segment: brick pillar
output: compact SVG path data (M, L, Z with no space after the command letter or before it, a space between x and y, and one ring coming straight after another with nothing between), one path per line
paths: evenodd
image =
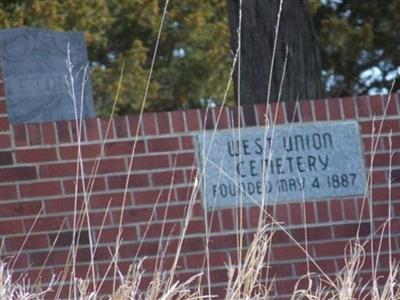
M4 84L1 76L0 79L0 166L13 164L13 161L10 149L11 149L10 127L7 114L7 110L6 103L4 95Z

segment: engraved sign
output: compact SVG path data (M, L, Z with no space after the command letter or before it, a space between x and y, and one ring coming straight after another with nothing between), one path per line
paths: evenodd
M365 182L364 165L358 124L354 122L327 122L287 126L277 126L273 128L245 128L238 131L228 130L202 133L197 136L198 153L202 173L203 197L206 208L236 206L240 203L247 204L260 204L263 199L268 203L307 199L335 198L335 197L363 195L365 191Z
M0 47L1 67L3 75L9 119L11 123L39 122L75 119L74 102L75 104L78 118L82 107L82 114L83 118L95 116L92 97L91 83L87 73L84 79L84 67L88 64L87 53L83 33L79 32L56 32L35 28L13 28L15 29L0 30ZM75 103L71 95L71 91L67 82L71 82L69 78L69 72L66 61L68 56L68 48L69 46L70 59L73 66L72 72L74 83ZM82 98L82 86L84 94Z

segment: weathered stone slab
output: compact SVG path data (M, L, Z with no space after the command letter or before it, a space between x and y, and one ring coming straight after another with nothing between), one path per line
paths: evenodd
M91 83L88 75L84 85L84 97L81 92L84 75L83 68L88 64L87 53L83 33L79 32L55 32L34 28L16 28L14 29L0 30L0 45L1 65L5 88L5 94L10 122L15 123L39 122L75 119L74 104L69 92L66 76L69 76L66 61L68 54L68 43L70 51L70 56L73 68L76 107L79 114L83 98L82 113L83 118L95 116L93 105Z
M327 122L288 126L281 126L267 129L261 128L245 128L240 130L240 140L237 131L228 130L202 133L197 136L198 153L202 172L203 198L208 209L215 207L230 207L237 206L240 200L245 204L260 204L263 198L269 203L291 201L361 195L365 193L365 182L364 165L358 124L354 122Z

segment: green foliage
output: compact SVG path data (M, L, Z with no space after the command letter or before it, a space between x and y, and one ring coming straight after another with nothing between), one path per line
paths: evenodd
M312 1L311 7L314 14L314 21L319 38L324 74L327 87L328 96L334 96L357 95L371 93L385 93L389 92L393 79L400 74L400 46L399 42L400 6L400 0L367 1L349 0L327 0L323 1ZM400 88L398 81L395 90Z
M0 2L0 27L5 28L24 26L32 26L43 27L55 30L75 30L84 31L91 63L92 79L96 109L99 115L107 115L111 110L119 82L122 62L125 62L122 85L116 108L117 114L122 114L139 111L141 106L148 77L149 70L163 11L164 1L152 0L37 0L23 1ZM171 1L162 34L160 44L146 104L146 110L166 110L180 108L201 106L205 99L211 98L216 104L222 100L231 67L231 58L229 50L229 30L227 26L227 15L224 1L216 0L203 1L190 0L186 1Z
M91 65L95 104L99 115L107 115L111 110L119 82L122 63L125 62L125 70L116 109L117 115L139 111L143 98L164 4L162 0L4 0L0 4L0 28L24 26L33 26L49 28L55 30L79 30L85 32ZM400 0L367 1L351 0L310 0L309 4L320 45L324 80L327 88L327 96L353 95L389 91L393 78L399 75L400 57L399 29L400 19ZM232 59L229 49L229 31L227 23L226 1L218 0L187 0L183 1L171 1L163 31L145 109L157 111L201 106L210 98L217 104L222 100L231 67ZM232 90L229 101L233 101Z

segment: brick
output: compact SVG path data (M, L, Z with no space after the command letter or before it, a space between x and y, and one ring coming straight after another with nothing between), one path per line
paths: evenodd
M77 196L76 199L74 195L73 194L72 196L63 198L49 199L45 200L44 202L45 206L45 210L47 214L58 213L60 212L60 207L62 207L63 211L63 213L67 214L70 212L74 213L75 207L75 203L78 209L79 208L83 207L83 196Z
M119 207L123 205L124 200L125 198L125 205L127 205L131 204L131 198L130 194L126 194L122 192L108 192L110 193L93 194L90 198L90 204L91 208L96 209L103 209L107 208L108 204L110 204L110 207Z
M96 158L100 156L101 152L101 145L99 144L90 144L86 145L82 145L80 146L80 150L82 158ZM73 146L64 146L59 148L59 151L61 159L66 160L66 159L73 160L77 160L78 156L78 152L79 148L77 144Z
M374 152L374 149L380 149L381 144L377 141L375 137L363 137L362 140L362 144L363 142L365 152L368 153Z
M200 115L200 120L202 124L202 129L205 130L209 130L214 129L214 121L213 117L212 110L208 108L204 109L200 109L199 111Z
M19 163L28 163L39 162L52 161L56 161L57 159L56 149L52 148L45 148L35 149L31 149L21 150L17 150L16 153L16 161Z
M371 181L372 185L383 184L387 184L387 179L386 175L384 171L377 171L373 170L371 175Z
M327 111L326 104L324 99L319 99L321 100L315 100L314 103L315 121L324 121L328 119L327 115Z
M145 187L150 185L148 175L146 174L131 174L129 178L128 187L131 188ZM109 189L125 189L126 182L127 176L125 175L112 175L114 176L109 176L107 179Z
M162 189L160 190L154 190L138 191L134 192L134 203L138 205L145 204L149 205L150 204L154 204L158 201L159 202L166 202L170 201L173 202L174 200L174 195L167 190L169 189Z
M281 204L275 206L275 214L276 212L275 219L279 222L283 222L285 223L289 221L290 219L288 213L288 209L287 205L283 204Z
M186 117L187 127L189 131L196 131L201 129L201 128L198 117L198 110L194 110L194 109L192 110L188 110L184 112L186 115Z
M9 130L9 122L7 117L6 116L4 117L0 116L0 132L10 131Z
M9 134L8 133L6 134L0 134L0 149L6 149L11 148L11 139Z
M159 138L155 139L151 139L147 140L148 150L151 152L161 152L168 151L179 150L179 139L177 138Z
M332 221L340 221L344 220L342 205L340 200L334 200L330 202L330 208L332 219Z
M184 205L171 205L159 207L157 209L157 215L160 220L165 218L169 220L174 219L185 219L188 211L188 205L182 204ZM197 204L193 209L192 216L198 216L196 217L203 216L203 214L200 207L199 209L198 205Z
M142 116L142 120L144 135L155 135L157 134L157 130L155 118L155 114L153 113L144 113Z
M270 104L271 114L272 120L274 124L284 124L286 119L285 114L285 109L284 104L280 102L281 103L272 103Z
M318 222L329 222L330 220L328 206L328 202L326 201L320 201L316 203L316 207L317 215Z
M94 191L103 191L106 189L105 180L103 177L95 177L97 178L93 178L87 179L85 181L85 189L87 193L89 190ZM79 178L77 182L75 179L65 180L63 181L63 185L65 193L66 194L74 194L76 189L76 185L78 188L78 193L83 193L83 186L81 178Z
M185 122L184 116L182 111L171 111L170 114L172 126L172 132L177 133L184 132L186 131Z
M185 187L176 187L175 189L177 197L177 200L181 200L186 201L192 198L197 196L193 194L199 192L191 186L187 186Z
M342 115L341 110L340 103L339 99L328 99L327 102L328 107L329 115L330 120L340 120L342 119Z
M396 95L390 95L386 96L382 96L383 100L383 104L385 109L386 109L386 115L390 116L393 115L398 115L398 111L396 103L397 97Z
M12 152L10 151L0 151L0 166L11 165L13 164Z
M18 220L9 220L5 221L0 221L0 233L3 237L4 236L15 234L19 234L24 233L24 229L23 226L22 221Z
M364 236L368 236L370 233L370 224L366 222L362 223L356 223L340 225L335 225L333 229L334 233L334 237L338 239L343 238L354 238L358 236L362 237Z
M141 119L139 115L129 115L128 118L128 122L130 134L131 137L141 136L142 134L143 128L143 124L139 124L140 120Z
M292 265L290 264L270 264L268 267L268 272L271 278L272 277L289 277L293 276L293 272Z
M381 204L375 204L373 207L373 217L375 218L379 218L387 220L389 217L389 207L388 203L385 203Z
M295 203L293 203L289 205L290 220L289 218L290 225L291 224L301 224L305 221L303 221L304 217L303 212L303 208L301 204Z
M44 144L49 145L53 145L57 143L56 138L56 133L54 125L54 123L42 123L41 126L41 128L43 136L43 140Z
M396 155L396 153L391 157L390 153L381 153L370 156L372 155L367 155L365 159L366 161L367 166L369 167L373 164L374 167L383 166L384 166L388 167L390 163L390 160L392 160L392 165L395 166L397 165L399 157L399 155Z
M73 162L69 163L63 163L53 164L55 163L47 164L43 164L39 165L39 176L42 178L64 177L69 177L76 176L77 171L77 167L79 167L76 162Z
M314 207L314 203L312 202L305 202L307 203L303 203L304 210L305 212L305 216L306 220L305 220L307 224L314 223L316 223L316 217Z
M213 110L215 123L217 128L219 129L223 129L230 128L230 122L228 112L225 106L223 107L218 107L214 109Z
M169 160L168 155L154 155L150 156L135 156L133 159L132 170L151 170L161 168L168 168L169 166Z
M357 212L353 199L343 199L342 202L344 212L344 216L346 220L356 220L357 218Z
M186 237L183 242L182 247L182 252L185 253L196 252L203 251L204 249L204 239L201 237ZM210 242L211 244L211 239Z
M313 121L312 103L310 102L313 100L305 100L299 102L299 107L302 121L305 122Z
M12 203L2 204L0 207L0 216L3 218L17 217L32 216L36 216L40 211L42 207L42 202L38 201L31 201L27 202L17 203Z
M345 251L346 245L348 244L348 240L344 241L325 241L322 243L317 244L314 246L315 248L316 253L317 257L321 257L336 256L343 257L343 255Z
M193 137L191 136L182 136L184 137L180 137L180 141L182 150L193 150L194 148L193 141Z
M74 239L74 235L72 231L68 231L66 232L54 233L48 234L48 237L51 245L56 248L61 247L70 247ZM89 234L87 230L81 230L78 232L76 232L75 237L75 245L89 245Z
M265 126L267 122L267 121L271 123L272 119L270 115L271 111L270 105L267 106L266 103L261 103L263 104L257 104L254 106L255 110L256 117L256 121L259 127L260 126Z
M7 200L12 199L17 200L17 190L15 186L13 185L0 185L0 200Z
M244 105L242 108L243 115L245 126L256 126L257 124L256 116L255 113L255 109L254 105Z
M206 229L204 220L191 220L189 223L186 231L188 235L197 234L204 234L206 233ZM217 222L213 220L211 222L215 224Z
M182 171L176 170L174 171L165 171L161 172L151 173L151 175L153 186L167 185L169 186L170 185L182 183L184 182L184 176Z
M7 114L7 112L6 101L2 100L0 100L0 114Z
M370 116L370 112L368 96L362 96L356 98L357 111L358 111L358 117L368 117Z
M260 218L260 212L262 215L261 219L264 221L269 220L266 222L269 222L270 221L268 217L266 216L264 211L262 212L261 212L259 207L248 207L246 210L247 214L246 217L248 220L249 226L254 228L258 226ZM224 221L224 220L221 213L221 219L223 223Z
M392 182L395 183L400 183L400 169L393 169L392 171L391 169L391 174Z
M171 155L172 159L171 161L172 161L173 166L179 167L190 166L195 166L195 157L194 153L178 153L174 155Z
M31 230L34 232L63 231L66 227L67 229L67 217L65 216L49 216L43 215L38 218L24 219L25 227L27 230Z
M0 169L0 183L7 182L20 181L29 180L37 179L36 168L32 166L28 167L20 166L22 167L17 167Z
M120 232L118 228L103 228L100 232L100 229L98 233L96 236L96 240L97 240L101 243L115 243L117 237ZM137 227L124 225L124 227L122 231L121 237L123 241L133 241L137 240L138 236L137 231L136 233L136 228ZM115 215L117 220L119 220L119 215Z
M160 223L155 223L147 224L139 226L140 230L140 236L143 238L160 238L164 237L165 238L171 236L178 236L180 232L181 228L180 223L178 222L164 222L166 223L158 224Z
M382 187L380 188L376 188L372 189L371 198L375 201L387 201L389 198L389 191L388 187ZM392 196L394 193L395 190L397 193L398 189L396 188L392 188ZM367 209L367 208L368 207L364 208Z
M60 195L61 193L61 187L60 182L56 181L52 181L54 182L43 182L37 183L21 184L19 187L21 196L24 197L37 197L41 196Z
M71 142L71 138L69 126L69 122L67 121L57 121L56 123L57 135L59 143L69 143Z
M134 141L130 141L114 142L106 143L104 148L106 156L131 155L133 150L134 145L135 147L134 151L135 150L134 154L143 153L145 152L145 144L143 140L137 140L136 142Z
M299 247L294 245L289 245L291 246L286 246L272 247L272 249L273 257L274 261L279 260L291 260L303 258L303 260L306 256L306 255Z
M100 133L97 121L97 118L89 118L84 120L84 127L86 134L86 136L87 140L91 141L95 141L100 140Z
M22 276L26 274L26 270L29 269L29 264L28 255L26 254L21 253L18 257L13 257L11 261L10 260L10 265L14 266L13 267L14 272L13 273L14 276L18 276L18 273L14 270L22 269L23 271L20 276ZM17 277L20 278L22 277Z
M101 174L117 172L122 172L126 171L125 161L126 160L118 158L114 158L116 159L101 159L98 165L97 172L97 174ZM85 170L87 174L91 174L94 170L94 168L97 164L97 161L87 161L83 163L84 167L84 171Z
M78 124L74 121L70 121L70 125L69 123L70 128L72 141L75 142L82 141L80 142L86 141L86 138L83 126L83 124Z
M384 111L384 108L382 102L382 98L380 95L377 95L373 96L369 96L370 104L370 105L372 116L379 116L383 115Z
M298 229L292 229L290 232L293 238L298 242L303 242L306 240L306 236L305 233L307 233L307 239L310 244L311 243L315 241L326 240L331 240L332 238L332 226L326 226L322 227L321 226L317 227L310 227Z
M400 131L400 125L399 120L387 119L386 120L378 121L370 121L360 122L362 135L363 134L374 134L372 133L378 134L383 133L396 132Z
M156 114L156 119L158 127L158 134L164 134L171 133L170 123L169 118L169 112L160 112Z
M27 136L27 132L25 124L13 124L12 127L14 138L16 146L24 146L28 145Z
M343 109L344 118L347 119L352 119L356 118L356 114L355 109L354 102L352 97L345 97L341 99L341 102Z
M100 128L100 135L103 139L107 140L108 139L114 139L115 137L114 127L113 124L112 119L98 119L99 124Z
M30 260L33 267L39 267L43 266L46 261L48 266L49 265L65 265L65 262L68 261L68 255L69 251L67 250L59 251L55 251L55 250L51 252L46 251L38 252L34 252L29 255L30 256Z
M20 250L34 250L43 249L47 250L49 247L49 243L46 235L28 235L30 236L16 237L10 237L6 239L6 242L7 250L11 252L17 252Z
M30 124L27 124L28 133L28 137L29 145L38 145L42 144L42 137L41 128L39 123L34 123Z
M289 102L285 102L286 111L287 119L288 122L299 122L300 120L300 118L299 105L297 101L293 101Z
M154 210L154 208L133 208L129 207L124 209L122 219L124 226L131 223L134 224L141 223L145 223L146 225L157 220L157 215ZM119 223L120 222L121 214L121 210L117 210L112 212L114 221ZM115 236L114 239L115 241Z
M114 125L116 133L117 138L124 138L129 136L129 133L127 125L127 119L125 116L121 116L119 117L114 117L113 122L114 120Z
M400 136L393 136L389 137L381 137L383 138L384 148L387 150L399 150L400 148ZM390 144L391 142L391 146Z

